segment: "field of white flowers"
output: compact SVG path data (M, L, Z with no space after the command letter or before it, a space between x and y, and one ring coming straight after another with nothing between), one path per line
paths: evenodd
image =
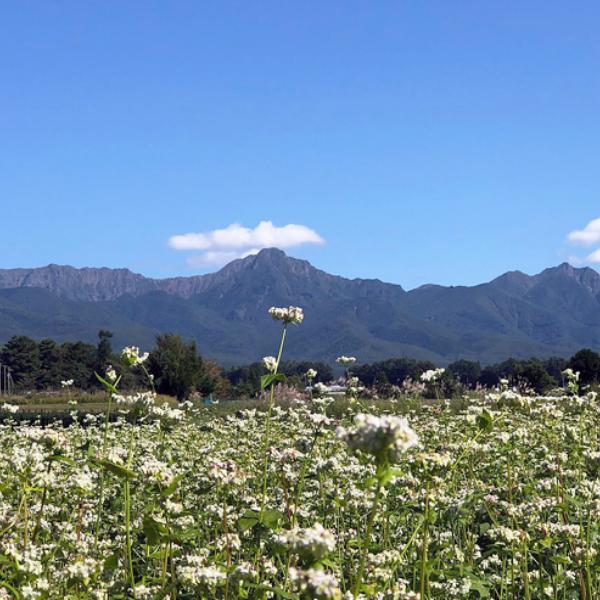
M216 598L350 599L499 598L595 599L600 597L600 560L597 553L600 509L600 407L594 394L553 397L523 397L505 389L459 409L443 401L401 415L358 399L349 399L344 414L333 413L328 398L305 399L285 408L270 404L266 411L240 410L229 415L207 416L204 408L156 406L153 391L131 397L118 396L118 375L109 371L104 381L119 421L88 415L67 428L58 424L45 427L7 421L0 427L0 598ZM267 390L282 378L276 374L288 325L302 320L287 309L275 317L283 322L282 343L263 384ZM132 368L143 368L143 357L130 350Z

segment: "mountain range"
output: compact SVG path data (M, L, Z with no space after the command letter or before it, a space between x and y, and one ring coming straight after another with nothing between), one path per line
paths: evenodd
M289 358L331 361L341 354L351 354L366 362L392 357L409 356L445 364L461 357L491 363L510 357L567 356L583 347L600 348L600 274L589 268L577 268L565 263L532 276L518 271L509 272L487 283L471 287L427 285L408 291L397 285L376 280L350 279L331 275L276 249L264 249L258 254L234 261L213 274L153 280L125 269L86 268L52 265L40 268L0 270L0 343L15 335L26 335L38 339L49 337L59 341L96 341L99 329L113 331L115 347L134 344L149 350L159 332L174 332L198 342L201 353L227 365L247 363L274 353L278 340L278 325L267 316L269 306L299 305L305 309L305 323L291 329L285 354Z

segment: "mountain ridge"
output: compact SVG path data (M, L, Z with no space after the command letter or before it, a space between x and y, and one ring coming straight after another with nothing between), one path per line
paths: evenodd
M351 353L366 361L404 355L430 359L442 364L463 357L489 362L509 357L566 355L584 346L600 347L600 274L589 268L578 268L565 263L533 275L512 270L486 283L470 286L442 286L429 284L407 291L400 286L375 279L349 279L324 272L304 260L293 258L276 249L265 249L255 255L233 261L215 273L162 279L148 278L127 269L83 268L55 265L33 269L0 269L0 343L20 332L32 337L92 341L100 328L114 331L116 344L151 345L156 334L169 330L197 340L202 353L226 364L241 364L272 353L278 327L265 314L270 305L297 305L305 307L306 321L292 332L293 341L286 350L289 357L332 360L341 353Z
M40 267L0 269L0 289L6 289L22 287L41 287L63 296L65 290L51 284L58 281L57 274L63 274L62 281L69 284L68 276L78 275L85 290L74 296L64 295L72 299L84 299L92 301L108 300L133 291L137 295L156 290L160 290L187 298L202 290L211 282L220 278L222 273L238 271L252 261L274 255L284 257L288 264L303 265L305 269L315 271L328 277L349 282L369 282L404 288L399 284L384 281L378 278L351 278L330 274L312 265L306 260L290 257L277 248L266 248L254 255L234 260L217 271L199 275L184 275L161 278L149 277L124 267L76 267L51 263ZM560 271L567 272L572 276L587 280L591 278L596 280L595 291L600 293L600 274L590 267L576 267L565 261L554 267L549 267L536 274L530 275L518 270L509 271L487 282L471 285L445 285L433 283L426 283L406 291L407 293L426 288L474 288L480 285L501 283L517 278L533 283L543 275ZM94 283L101 284L107 274L126 284L134 282L140 284L138 288L131 290L126 287L112 293L108 291L97 296L93 295ZM84 292L88 294L85 298L80 297Z
M202 291L211 285L250 266L258 261L269 261L272 265L281 264L283 259L288 272L307 274L313 271L334 280L350 282L373 282L402 287L396 284L386 283L378 279L347 278L327 273L315 267L305 260L289 257L283 251L273 248L267 248L254 255L232 261L219 270L209 274L160 278L150 278L125 268L91 267L76 267L51 263L43 267L0 269L0 289L27 287L43 288L66 298L93 301L112 300L127 293L138 295L153 291L163 291L186 298ZM113 288L102 289L102 284L112 284ZM79 284L79 289L73 290L73 284ZM120 283L121 287L115 290L114 286ZM111 282L107 276L112 276Z

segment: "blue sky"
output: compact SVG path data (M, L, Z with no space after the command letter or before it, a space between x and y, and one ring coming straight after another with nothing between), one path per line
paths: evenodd
M220 260L252 249L265 238L246 230L270 220L276 239L287 240L278 228L295 223L325 241L291 247L287 251L330 272L351 277L376 277L411 287L424 283L475 284L514 268L532 273L567 259L584 261L600 247L600 234L566 237L600 216L600 38L597 34L600 6L597 2L320 2L103 2L8 2L3 5L0 41L0 197L3 225L0 240L0 267L39 266L51 262L81 266L123 266L156 277L212 271ZM238 224L246 245L219 246L210 232ZM176 250L170 238L196 232L196 249Z

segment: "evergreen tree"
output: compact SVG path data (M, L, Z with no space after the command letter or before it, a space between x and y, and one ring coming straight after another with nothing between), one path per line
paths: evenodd
M50 339L43 339L38 343L39 363L39 370L35 386L39 389L56 389L60 387L60 383L63 378L62 367L62 356L61 349L56 342Z
M95 369L97 373L104 374L106 367L114 361L112 357L113 353L111 342L110 340L113 336L112 332L105 330L99 330L98 335L99 341L97 346L96 355L96 362Z
M600 355L592 350L590 349L582 349L575 354L569 361L568 366L574 370L580 372L580 381L582 385L598 384L600 381Z
M181 401L187 398L196 388L202 376L202 360L198 355L195 341L185 343L179 335L171 334L162 334L157 337L155 349L151 352L148 361L148 370L155 378L155 384L158 392L175 396Z
M97 385L94 373L97 355L95 346L82 342L66 342L61 346L63 358L63 375L65 379L74 379L74 386L84 389Z
M18 388L22 390L33 390L36 386L36 381L39 375L40 362L38 346L34 340L26 336L13 336L6 344L2 350L0 358L0 362L11 369L13 379Z
M448 366L448 370L453 373L461 384L473 388L478 382L482 371L480 363L464 359L461 359L454 362Z

